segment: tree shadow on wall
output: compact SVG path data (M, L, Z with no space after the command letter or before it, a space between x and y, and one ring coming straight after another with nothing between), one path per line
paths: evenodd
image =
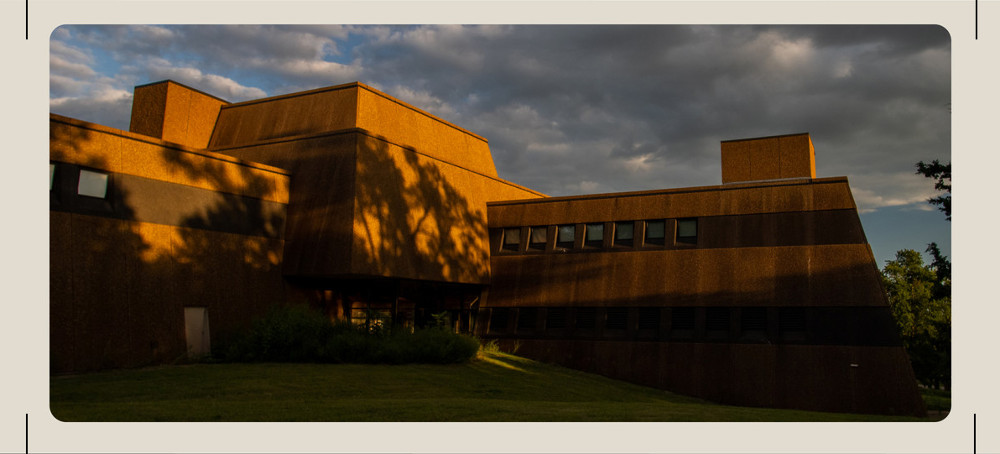
M74 171L77 165L111 172L108 200L80 199L72 182L54 198L50 216L50 360L53 373L126 367L174 361L186 355L184 306L203 306L211 316L211 340L218 341L286 297L280 266L283 243L285 205L259 199L277 194L281 180L251 167L151 142L134 145L157 147L159 162L142 163L154 172L149 178L119 173L109 160L118 157L102 151L102 145L114 140L134 140L71 122L52 121L50 160L74 164L61 166ZM57 173L57 179L73 177L70 172ZM104 204L100 210L86 208L96 202Z
M485 203L478 203L470 197L481 190L473 180L482 177L471 172L420 154L412 149L396 146L380 138L360 134L356 170L354 259L356 268L375 275L444 282L456 282L474 284L489 284L489 261Z

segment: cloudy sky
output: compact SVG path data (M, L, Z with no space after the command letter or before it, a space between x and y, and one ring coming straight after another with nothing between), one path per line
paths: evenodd
M235 102L355 81L360 81L487 138L501 177L554 196L720 184L719 141L808 131L815 145L817 176L848 176L870 241L880 266L902 247L921 251L933 240L950 256L950 223L925 200L935 195L932 181L914 174L916 161L951 160L951 42L947 30L936 26L641 26L628 25L443 26L60 26L50 39L50 111L127 130L133 85L170 79Z

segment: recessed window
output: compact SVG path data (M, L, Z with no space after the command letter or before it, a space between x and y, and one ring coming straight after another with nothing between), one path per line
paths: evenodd
M585 245L591 247L603 247L604 227L604 223L593 223L591 224L586 224Z
M653 221L646 221L645 236L645 244L650 245L665 245L665 220L655 220Z
M655 330L659 329L660 323L660 307L640 307L638 311L638 328L641 330Z
M627 308L614 307L606 309L606 328L610 330L625 330L627 327L627 317L628 313Z
M697 242L697 219L681 219L677 221L677 243L696 244Z
M590 307L581 307L576 309L576 328L581 329L594 329L596 326L596 308Z
M805 308L797 307L780 307L778 314L778 321L779 337L784 341L801 341L805 339L806 323Z
M490 315L489 328L489 333L505 333L507 329L509 317L509 308L493 308Z
M719 307L706 308L705 320L706 330L709 331L721 331L728 332L730 327L729 308Z
M741 309L740 319L741 335L742 339L748 341L764 341L767 337L767 312L766 308L760 307L747 307Z
M507 228L503 230L503 242L502 249L509 251L519 251L521 239L520 240L521 232L521 228Z
M576 225L558 225L557 242L557 246L563 248L570 248L574 245L576 234Z
M517 327L517 331L532 331L536 329L537 312L537 308L521 308L518 310Z
M543 226L539 226L535 227L530 227L530 234L529 247L533 249L544 250L547 242L547 227Z
M634 222L615 222L615 229L614 244L617 246L627 246L629 247L633 245L634 233Z
M548 308L546 312L546 329L563 329L567 327L567 308Z
M108 178L108 174L99 172L81 169L79 178L78 193L80 195L97 198L105 198L107 194Z
M696 322L695 308L691 307L677 307L671 309L671 337L678 339L689 339L693 338Z

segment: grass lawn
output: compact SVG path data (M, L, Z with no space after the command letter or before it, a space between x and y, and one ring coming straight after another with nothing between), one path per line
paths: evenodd
M508 355L491 353L466 364L436 365L272 364L198 364L51 377L51 414L63 421L927 421L919 419L725 406Z

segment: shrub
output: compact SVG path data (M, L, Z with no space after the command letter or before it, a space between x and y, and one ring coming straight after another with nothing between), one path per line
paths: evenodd
M404 364L409 363L455 363L465 361L473 357L479 349L479 342L472 337L455 333L440 327L435 327L411 331L407 329L392 329L386 324L381 324L378 330L355 325L349 322L330 323L322 314L300 306L276 306L270 310L266 316L252 324L251 328L220 348L218 354L222 360L240 362L268 361L281 362L372 363Z

